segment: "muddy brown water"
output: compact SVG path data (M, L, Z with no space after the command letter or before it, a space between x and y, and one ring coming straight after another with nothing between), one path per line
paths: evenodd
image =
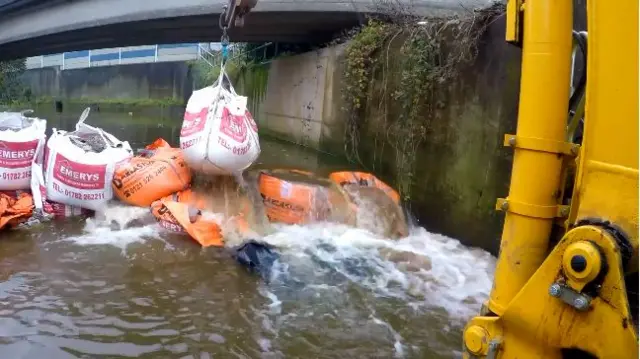
M203 249L190 240L162 232L155 223L133 226L131 220L144 217L148 210L114 205L99 219L73 218L44 224L28 229L0 233L0 358L395 358L460 358L461 330L466 320L478 310L490 288L494 259L484 251L467 248L455 240L415 228L408 238L394 242L372 236L365 231L337 225L280 226L275 234L263 239L276 246L281 256L266 282L238 266L225 252L215 249ZM99 126L139 148L161 136L174 145L179 140L180 120L141 119L125 114L92 113L87 123ZM282 142L261 138L260 166L298 168L322 173L352 167L339 160ZM429 260L429 267L407 270L400 260L389 261L380 255L380 247L416 253ZM73 129L76 116L42 113L51 128Z

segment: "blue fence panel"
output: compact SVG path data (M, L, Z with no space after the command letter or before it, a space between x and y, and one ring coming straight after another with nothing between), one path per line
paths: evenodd
M82 51L64 52L64 59L69 59L80 58L89 56L89 50L86 50Z
M158 45L158 49L180 48L184 47L185 48L197 48L199 44L195 43L181 43L179 44L168 44Z
M122 59L127 59L139 57L154 57L156 53L155 49L149 49L147 50L136 50L124 51L120 54Z
M99 49L98 54L92 54L90 50L73 51L55 54L46 55L37 58L45 66L59 66L59 63L52 63L57 57L60 64L65 60L71 60L88 58L86 66L90 66L90 63L97 62L118 60L119 58L128 60L127 63L131 63L134 58L141 58L141 62L149 62L149 57L157 57L156 45L147 45L142 49L130 50L126 50L119 53L119 48L109 49ZM178 49L178 53L172 53L176 51L164 51L168 53L166 55L163 51L160 61L166 60L163 56L170 58L173 56L188 56L192 51L182 51L182 49L187 50L193 50L194 55L198 48L200 43L176 43L174 44L158 44L157 49L160 50ZM74 69L81 65L82 61L70 61L69 64L73 63ZM106 51L112 50L112 52L103 52ZM153 48L148 47L153 46Z
M91 60L92 62L110 60L114 60L119 59L119 54L120 53L117 52L113 53L106 53L94 55L91 55Z

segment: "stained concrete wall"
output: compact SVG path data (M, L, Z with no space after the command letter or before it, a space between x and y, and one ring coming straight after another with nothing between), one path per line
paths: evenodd
M498 248L503 215L494 211L496 198L507 195L511 168L512 152L502 146L504 133L515 133L519 88L520 50L504 42L504 18L496 20L482 39L483 43L476 61L462 72L458 81L452 83L446 95L446 104L437 121L430 121L431 129L426 140L418 151L418 163L410 204L421 225L432 231L460 239L465 244L484 248L496 253ZM268 70L267 89L262 99L253 109L260 131L295 143L340 156L344 156L344 133L345 115L342 109L341 93L344 56L344 45L272 61ZM393 186L396 177L395 152L389 145L381 154L374 144L388 128L377 122L375 113L370 113L361 132L359 153L364 165Z
M497 254L504 215L494 210L497 197L507 197L510 178L513 152L502 145L505 133L515 133L518 108L521 55L520 49L504 42L505 17L496 20L482 37L478 55L474 63L463 69L458 79L445 90L443 108L435 119L425 119L429 126L427 138L418 150L418 165L413 182L410 206L420 223L432 232L441 233L461 240L464 244L480 247ZM256 113L262 130L300 144L338 155L344 155L344 115L341 110L343 47L335 47L274 61L269 71L268 90ZM367 126L361 131L359 154L365 165L390 184L394 184L396 178L395 151L387 145L382 154L374 149L376 138L380 139L386 129L383 124L377 123L373 111L366 120ZM584 0L575 0L574 27L580 31L586 27ZM584 62L579 57L576 67L577 71L584 71Z
M192 92L193 80L190 66L183 62L135 64L117 66L97 67L68 70L61 70L57 67L27 70L23 76L23 81L27 87L31 89L33 96L40 97L52 97L61 99L98 98L121 99L161 99L172 98L186 101Z
M502 146L504 133L515 133L519 88L520 50L504 42L504 19L498 19L483 37L483 45L475 62L463 71L458 81L452 83L446 95L446 104L437 121L430 121L430 133L418 152L418 167L412 188L411 207L421 224L431 231L457 238L466 244L497 252L503 215L494 211L496 198L507 195L511 168L512 152ZM267 89L263 98L253 110L262 132L306 146L341 156L344 155L344 132L345 116L342 110L341 89L344 84L341 80L344 60L343 45L272 61L269 68ZM390 184L394 184L396 178L395 151L389 146L381 153L375 146L375 139L383 138L386 127L376 121L376 113L370 113L361 132L359 153L364 165Z
M269 64L267 87L264 97L255 115L262 131L304 146L330 153L339 153L342 149L344 126L343 115L338 105L340 91L338 78L341 72L340 59L344 46L336 46L299 55L277 59Z

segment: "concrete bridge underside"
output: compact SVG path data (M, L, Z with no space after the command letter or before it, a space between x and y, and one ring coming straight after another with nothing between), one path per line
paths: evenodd
M226 0L88 0L63 1L55 0L0 0L0 60L77 50L162 43L201 42L219 41L221 34L218 24L219 15ZM320 42L329 41L342 30L365 23L367 13L377 13L380 3L398 2L407 4L417 13L422 15L458 11L488 4L490 0L353 0L348 1L326 0L260 0L254 10L246 17L244 27L231 29L229 33L231 41L248 42L276 41L281 42Z

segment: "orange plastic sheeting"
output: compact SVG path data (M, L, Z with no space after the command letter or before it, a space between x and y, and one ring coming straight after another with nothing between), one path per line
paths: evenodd
M379 188L383 191L398 205L400 201L400 197L397 191L370 173L360 172L343 171L341 172L334 172L330 174L329 178L333 181L341 186L348 184L354 184L362 186Z
M204 199L199 198L189 189L163 198L152 203L151 210L161 226L173 232L187 234L203 246L221 246L224 244L220 227L215 221L208 219L202 217L201 210L205 205Z
M317 195L318 186L309 185L301 183L287 181L262 172L259 177L259 189L263 199L266 214L270 221L282 222L289 224L300 224L305 222L309 217L313 209Z
M223 241L220 227L215 221L203 218L200 210L188 204L172 201L165 201L164 205L177 221L186 231L189 235L204 247L213 246L223 246L224 242Z
M8 195L4 193L0 193L0 230L6 226L14 226L27 220L32 214L34 206L33 197L29 194L23 192L14 197Z
M191 173L185 161L181 149L173 148L163 139L158 139L145 148L149 154L131 158L117 165L114 174L112 185L116 197L122 201L129 204L144 207L151 205L154 201L178 191L185 189L191 181Z

